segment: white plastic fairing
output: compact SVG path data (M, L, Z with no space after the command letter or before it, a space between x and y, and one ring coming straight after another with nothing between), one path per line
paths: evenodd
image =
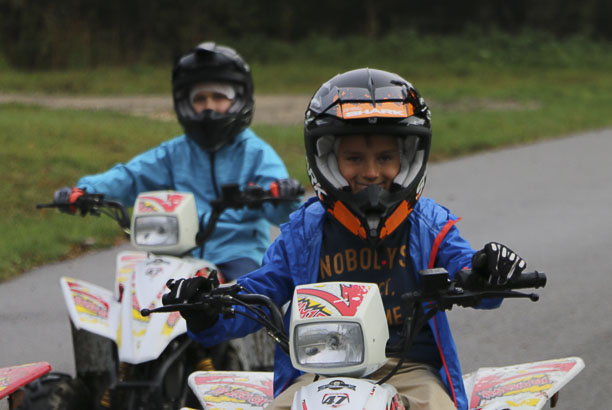
M321 379L301 388L295 395L293 400L292 409L300 410L304 409L313 410L323 409L328 410L337 408L344 409L362 409L366 410L375 409L403 409L397 390L389 384L378 385L372 380L343 377L339 378L331 377L332 378Z
M155 191L140 194L136 200L133 211L132 219L131 240L133 245L141 250L172 255L178 255L196 246L195 239L199 225L194 194L170 191Z
M539 410L543 409L549 400L584 368L584 361L578 357L568 357L543 361L519 364L501 367L480 368L474 372L463 375L463 379L470 409L497 410L502 409Z
M290 354L293 366L302 371L324 375L347 376L360 377L374 372L386 362L385 349L389 335L387 321L378 286L372 283L328 282L297 286L293 298L290 329Z

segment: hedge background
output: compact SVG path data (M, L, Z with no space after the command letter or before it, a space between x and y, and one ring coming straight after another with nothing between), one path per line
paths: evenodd
M580 35L599 41L612 41L612 0L581 0L577 1L547 0L433 0L429 2L380 0L307 0L226 0L222 1L202 0L66 0L56 1L34 0L0 0L0 63L13 68L28 69L54 69L116 65L167 63L189 48L205 39L214 39L220 42L243 42L255 39L271 39L291 44L313 36L335 38L346 36L363 36L377 38L398 30L427 34L451 35L455 33L499 31L512 34L532 30L543 31L557 38ZM276 53L259 48L241 49L242 54L251 61L268 58Z

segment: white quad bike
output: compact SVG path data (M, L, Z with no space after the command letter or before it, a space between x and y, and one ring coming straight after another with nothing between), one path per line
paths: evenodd
M117 256L114 288L110 290L86 281L68 277L61 277L61 285L71 324L76 373L75 379L66 374L53 373L26 387L23 409L66 409L70 408L105 409L176 409L198 402L187 383L187 376L197 370L250 370L264 364L262 354L253 354L253 348L259 347L253 339L242 339L207 349L187 337L185 320L176 312L146 318L139 313L141 309L159 306L168 281L200 275L207 276L217 268L210 261L191 257L193 251L203 247L214 230L220 215L227 208L259 208L265 202L294 201L298 198L280 198L258 186L250 186L241 191L237 185L222 186L222 196L211 203L212 211L206 224L198 220L194 194L171 191L146 192L139 195L134 205L131 221L127 210L119 202L108 200L98 194L85 194L73 205L83 216L104 214L116 220L138 250L121 252ZM60 208L66 204L38 204L39 208ZM222 273L217 276L223 282ZM72 397L69 402L63 396Z
M170 305L141 311L144 316L152 313L203 309L211 305L220 306L225 317L241 314L253 318L263 325L284 351L289 354L294 367L305 372L323 376L297 392L294 397L292 406L293 410L342 408L347 409L409 409L409 402L388 382L394 371L380 380L370 380L366 377L386 362L385 351L388 334L386 318L378 285L364 283L328 282L296 286L292 302L289 336L284 328L281 311L267 296L244 293L238 285L223 285L207 294L200 295L197 303ZM463 376L469 402L469 409L493 410L512 409L541 409L549 400L552 408L556 405L559 390L583 369L584 363L578 356L492 368L483 368ZM469 270L462 270L452 282L444 268L420 271L422 290L403 295L408 319L404 325L403 349L407 350L413 337L435 312L450 309L455 305L466 307L476 306L485 298L529 298L533 301L538 300L538 295L518 292L514 289L543 287L547 276L538 272L523 273L520 278L503 286L486 284L480 277ZM189 376L189 384L197 396L203 409L261 409L271 402L273 375L268 373L198 371ZM249 309L235 309L241 305Z

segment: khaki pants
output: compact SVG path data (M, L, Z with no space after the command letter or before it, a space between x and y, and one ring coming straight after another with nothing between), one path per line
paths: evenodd
M441 380L436 370L426 364L410 362L404 362L399 371L390 379L386 383L395 387L399 393L407 398L410 404L410 410L423 410L427 409L444 410L456 409ZM311 374L304 374L296 379L294 383L273 400L265 409L290 409L292 404L294 395L300 388L313 382L315 376ZM380 369L367 378L373 380L380 380L385 376L396 366L398 359L392 358Z

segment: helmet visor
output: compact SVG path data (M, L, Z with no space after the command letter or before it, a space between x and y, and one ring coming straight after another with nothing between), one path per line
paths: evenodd
M310 107L318 107L321 113L325 113L343 119L353 119L373 117L405 118L414 114L414 108L412 103L408 99L406 87L391 86L389 87L379 87L372 90L371 89L356 87L333 87L328 93L320 93L314 97Z

